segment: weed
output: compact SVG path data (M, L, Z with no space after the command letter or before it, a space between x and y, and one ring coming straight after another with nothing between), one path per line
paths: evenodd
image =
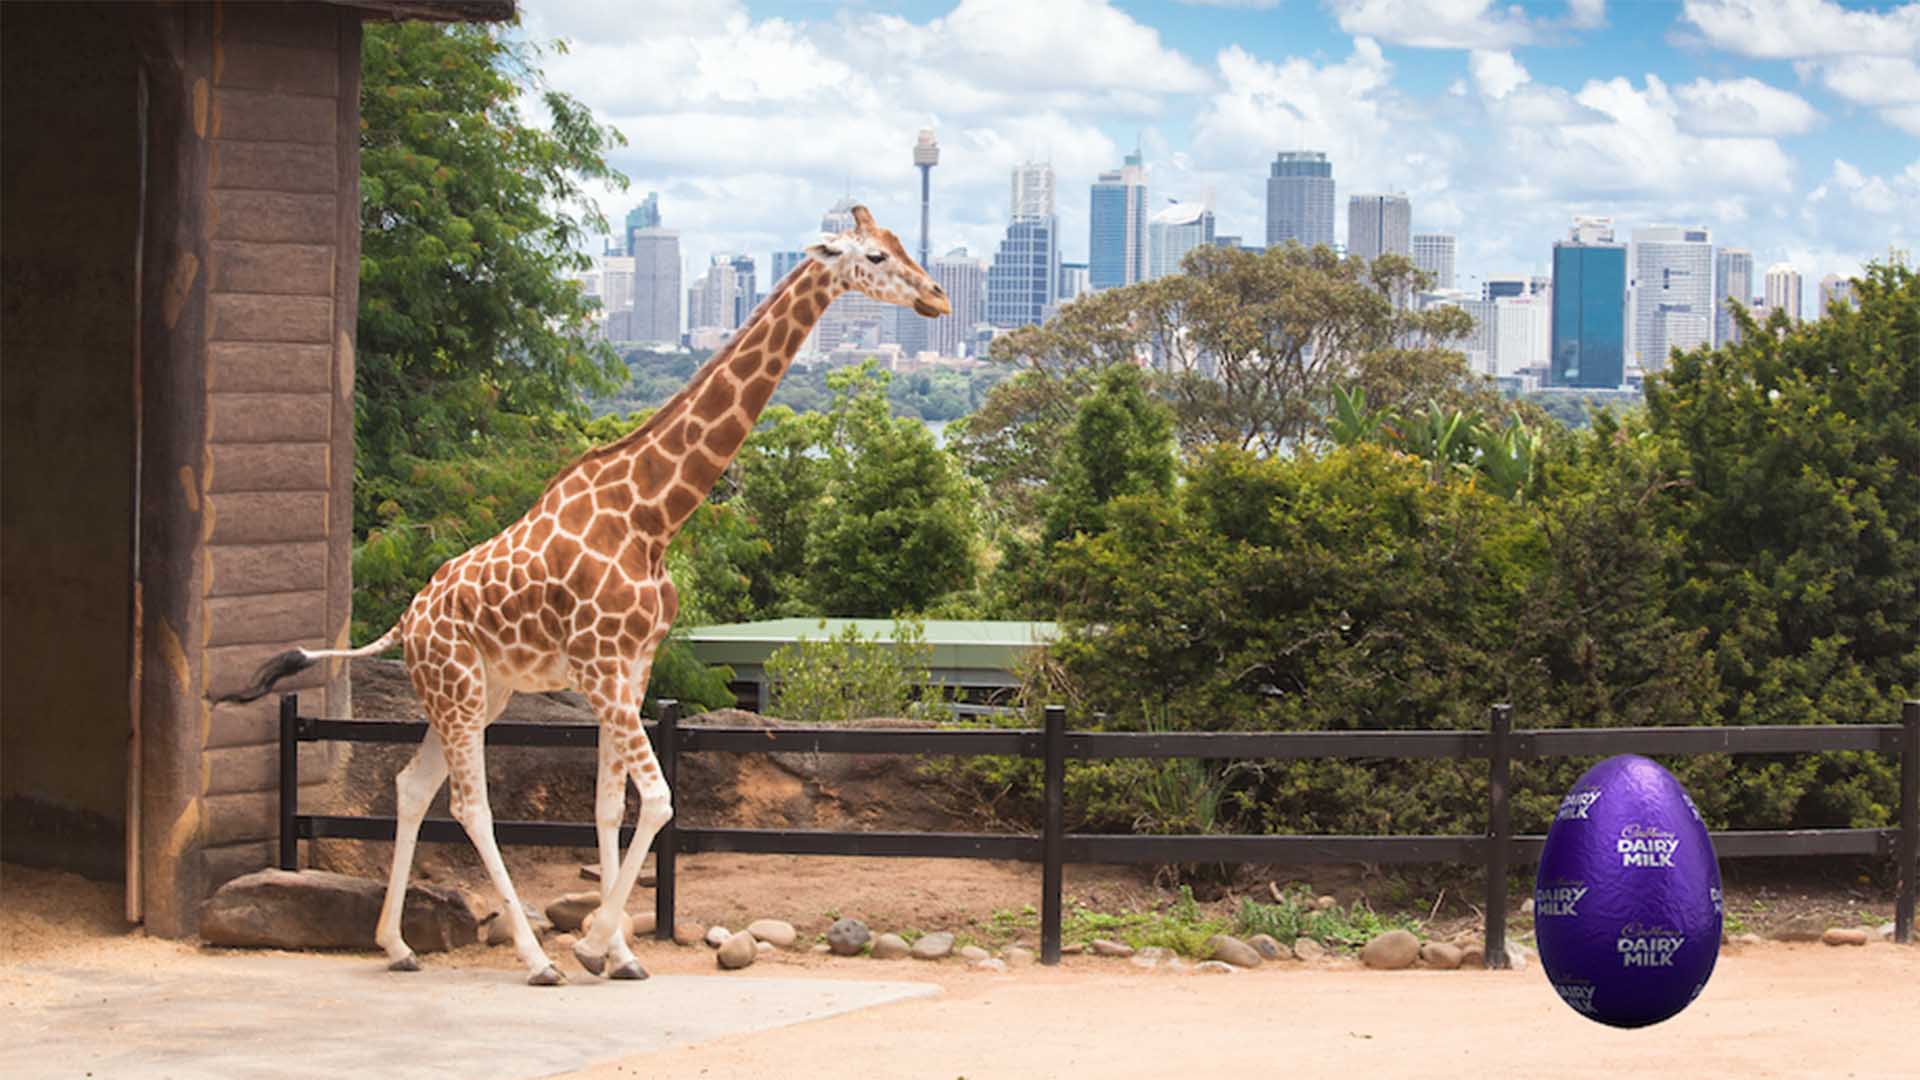
M1418 930L1420 920L1400 915L1380 916L1363 902L1357 902L1345 908L1337 907L1319 911L1309 890L1295 887L1283 893L1279 903L1269 904L1245 898L1233 925L1240 935L1267 934L1282 942L1308 937L1334 949L1355 949L1382 933L1394 929Z

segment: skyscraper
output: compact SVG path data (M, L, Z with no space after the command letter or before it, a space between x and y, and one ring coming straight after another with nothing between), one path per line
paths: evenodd
M637 229L632 235L634 271L631 339L637 341L678 344L680 337L681 264L678 232L655 227Z
M1716 252L1715 265L1714 305L1715 345L1734 344L1738 339L1738 328L1727 306L1728 298L1737 299L1742 306L1750 305L1753 297L1753 260L1751 251L1739 248L1721 248Z
M1625 383L1627 256L1626 246L1612 242L1611 219L1577 219L1569 240L1554 244L1549 385L1589 388L1617 388Z
M1449 234L1414 234L1411 239L1413 257L1417 268L1433 276L1432 288L1449 289L1454 288L1455 272L1456 241L1454 236Z
M784 280L788 274L806 258L805 253L797 250L774 251L771 256L771 273L768 290L771 291L773 286Z
M689 287L688 318L688 331L708 328L730 330L738 326L737 316L740 286L732 259L726 255L713 255L707 272Z
M817 352L829 352L847 343L876 345L896 342L899 322L896 307L854 291L848 291L837 297L821 317L804 348ZM843 198L835 203L822 217L820 232L830 234L846 232L854 227L852 209L858 203L850 198Z
M1060 266L1060 279L1057 291L1057 303L1064 304L1090 291L1089 278L1089 268L1087 264L1062 262Z
M989 271L987 281L987 321L998 327L1007 328L1041 323L1056 299L1059 274L1059 261L1056 218L1049 214L1041 216L1019 216L1010 223Z
M1664 370L1673 349L1687 350L1711 344L1713 335L1712 311L1714 254L1709 231L1703 227L1657 226L1634 230L1632 247L1634 307L1633 351L1636 365L1648 374Z
M939 148L932 129L922 129L918 135L913 153L913 160L921 175L921 223L918 259L924 269L929 258L930 178L931 169L939 163Z
M743 326L749 319L760 298L755 261L750 255L733 255L729 261L734 273L735 287L732 327Z
M1214 213L1202 203L1176 203L1154 214L1149 224L1150 278L1157 278L1182 272L1182 260L1189 250L1213 242L1215 227Z
M1266 245L1270 247L1294 241L1308 247L1319 245L1332 247L1334 242L1335 186L1331 165L1323 151L1284 151L1277 154L1267 182L1267 214Z
M641 229L661 227L662 222L658 202L658 192L649 192L646 198L627 214L621 240L623 254L633 255L635 251L634 236Z
M1803 284L1801 274L1789 264L1777 263L1767 269L1763 279L1765 304L1769 309L1784 310L1792 321L1801 322Z
M1481 298L1490 301L1511 297L1527 296L1533 291L1532 284L1527 275L1502 275L1490 276L1483 280L1481 290Z
M1016 167L1012 174L1010 215L1015 219L1023 217L1047 217L1055 214L1054 189L1055 174L1050 164L1028 162Z
M1371 261L1388 252L1411 257L1412 252L1410 200L1402 195L1355 195L1349 201L1347 255Z
M1836 274L1829 274L1819 282L1816 318L1825 319L1835 305L1859 306L1853 279Z
M949 298L951 314L928 321L929 348L943 356L958 357L965 355L967 343L971 341L975 327L986 321L986 292L987 266L985 262L972 257L961 247L933 260L927 269Z
M1127 155L1122 169L1101 173L1091 189L1088 272L1090 287L1095 290L1125 286L1148 278L1149 253L1147 232L1148 210L1145 176L1139 152Z

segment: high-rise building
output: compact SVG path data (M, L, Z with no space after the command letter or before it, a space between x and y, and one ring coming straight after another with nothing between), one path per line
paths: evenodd
M1616 389L1625 383L1627 313L1627 247L1612 242L1611 220L1577 218L1569 240L1554 244L1549 386ZM1604 229L1596 221L1605 221Z
M1504 298L1525 296L1534 291L1529 277L1522 275L1497 275L1488 277L1483 280L1480 292L1481 299L1492 301Z
M1768 268L1763 279L1765 305L1770 309L1784 310L1791 321L1801 322L1803 284L1801 274L1789 264L1779 263Z
M846 291L836 298L821 317L803 349L815 353L830 352L844 345L878 346L897 342L900 309L856 291ZM826 234L844 233L855 227L852 211L857 202L850 197L839 200L823 215L820 231Z
M958 357L965 355L979 325L986 322L986 296L987 266L984 261L971 257L963 246L934 259L927 269L949 298L951 314L931 320L928 325L929 348L943 356Z
M1711 344L1713 335L1712 311L1714 255L1709 230L1704 227L1656 226L1634 230L1631 250L1634 299L1633 364L1649 374L1665 370L1673 349L1685 351Z
M1060 280L1057 291L1057 304L1064 304L1090 291L1090 270L1088 264L1061 262L1060 267Z
M1411 239L1413 257L1417 268L1433 277L1432 288L1453 289L1455 278L1456 238L1449 234L1414 234Z
M1836 274L1829 274L1821 280L1819 285L1816 318L1825 319L1834 305L1859 306L1853 279Z
M1267 181L1267 213L1266 246L1273 247L1292 241L1307 247L1319 245L1333 247L1335 230L1335 184L1331 164L1323 151L1282 151L1277 154Z
M1091 289L1099 290L1132 284L1148 278L1147 195L1145 172L1139 152L1127 155L1122 169L1101 173L1091 189L1088 273Z
M662 224L657 192L649 192L646 198L626 215L625 224L621 237L621 253L630 256L635 252L634 236L640 229L659 228Z
M1010 211L1011 218L1034 217L1049 217L1055 214L1054 190L1055 174L1050 164L1027 162L1017 167L1012 173Z
M633 299L630 339L636 341L678 344L680 337L681 265L678 233L658 227L647 227L635 231L631 237L634 266Z
M754 259L748 255L732 255L729 261L734 273L735 289L732 328L745 325L761 297L758 287L757 268Z
M939 148L932 129L922 129L918 134L913 153L913 161L921 176L921 223L918 259L924 269L929 258L930 176L932 170L939 162Z
M1357 195L1350 198L1349 205L1347 254L1370 262L1384 254L1393 253L1411 257L1412 252L1410 200L1402 195Z
M987 275L987 319L993 326L1007 328L1041 323L1056 301L1060 259L1058 254L1057 219L1050 214L1039 216L1018 216L1010 223Z
M1503 298L1493 301L1495 339L1491 374L1501 377L1514 377L1526 370L1540 370L1548 367L1551 353L1551 294L1543 293Z
M714 255L706 273L689 288L688 315L688 331L704 329L732 330L738 326L740 285L732 258L726 255Z
M806 259L805 252L796 250L776 251L771 253L770 267L769 292L801 263Z
M1736 343L1738 339L1738 327L1728 307L1728 298L1738 300L1742 306L1750 305L1753 295L1753 257L1749 250L1738 248L1719 248L1715 257L1714 312L1714 344L1721 345Z
M1154 214L1149 223L1150 278L1157 278L1182 272L1182 259L1191 249L1214 242L1215 215L1204 203L1189 203L1176 203Z

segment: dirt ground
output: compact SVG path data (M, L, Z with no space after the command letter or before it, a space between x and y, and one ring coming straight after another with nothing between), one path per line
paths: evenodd
M1188 1073L1490 1077L1570 1071L1585 1075L1789 1076L1920 1077L1911 1020L1920 1014L1920 950L1875 942L1863 949L1774 943L1726 947L1707 992L1681 1016L1654 1028L1626 1033L1592 1024L1559 1003L1535 964L1520 972L1369 972L1351 960L1278 964L1222 977L1147 971L1116 960L1070 955L1059 968L1020 967L1003 976L948 963L887 962L786 952L726 978L909 979L939 985L940 995L799 1025L616 1060L573 1075L582 1080L651 1076L728 1077L807 1076L967 1077L1044 1076L1160 1077ZM121 970L184 966L221 953L130 931L120 921L118 888L67 875L0 865L0 1004L43 1005L19 968L28 963ZM728 882L689 889L689 908L723 915L772 905L745 899L747 881L783 880L790 909L860 898L905 920L1023 902L1015 880L992 864L944 863L937 877L892 860L787 860L743 878L744 863L777 857L715 856L688 878ZM432 968L468 969L516 994L519 971L509 950L473 947L425 958ZM637 941L640 961L654 974L713 975L709 950ZM1119 901L1140 883L1087 876L1078 885ZM881 863L895 872L881 877L844 863ZM563 958L572 979L587 978Z

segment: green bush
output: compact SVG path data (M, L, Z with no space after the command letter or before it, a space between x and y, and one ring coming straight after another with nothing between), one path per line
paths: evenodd
M874 717L938 720L947 714L937 689L928 694L931 647L925 643L924 624L912 620L895 622L891 642L865 638L855 624L847 624L839 633L803 639L777 649L764 665L771 685L770 715L801 724L831 726ZM819 625L823 632L827 625L824 619Z

